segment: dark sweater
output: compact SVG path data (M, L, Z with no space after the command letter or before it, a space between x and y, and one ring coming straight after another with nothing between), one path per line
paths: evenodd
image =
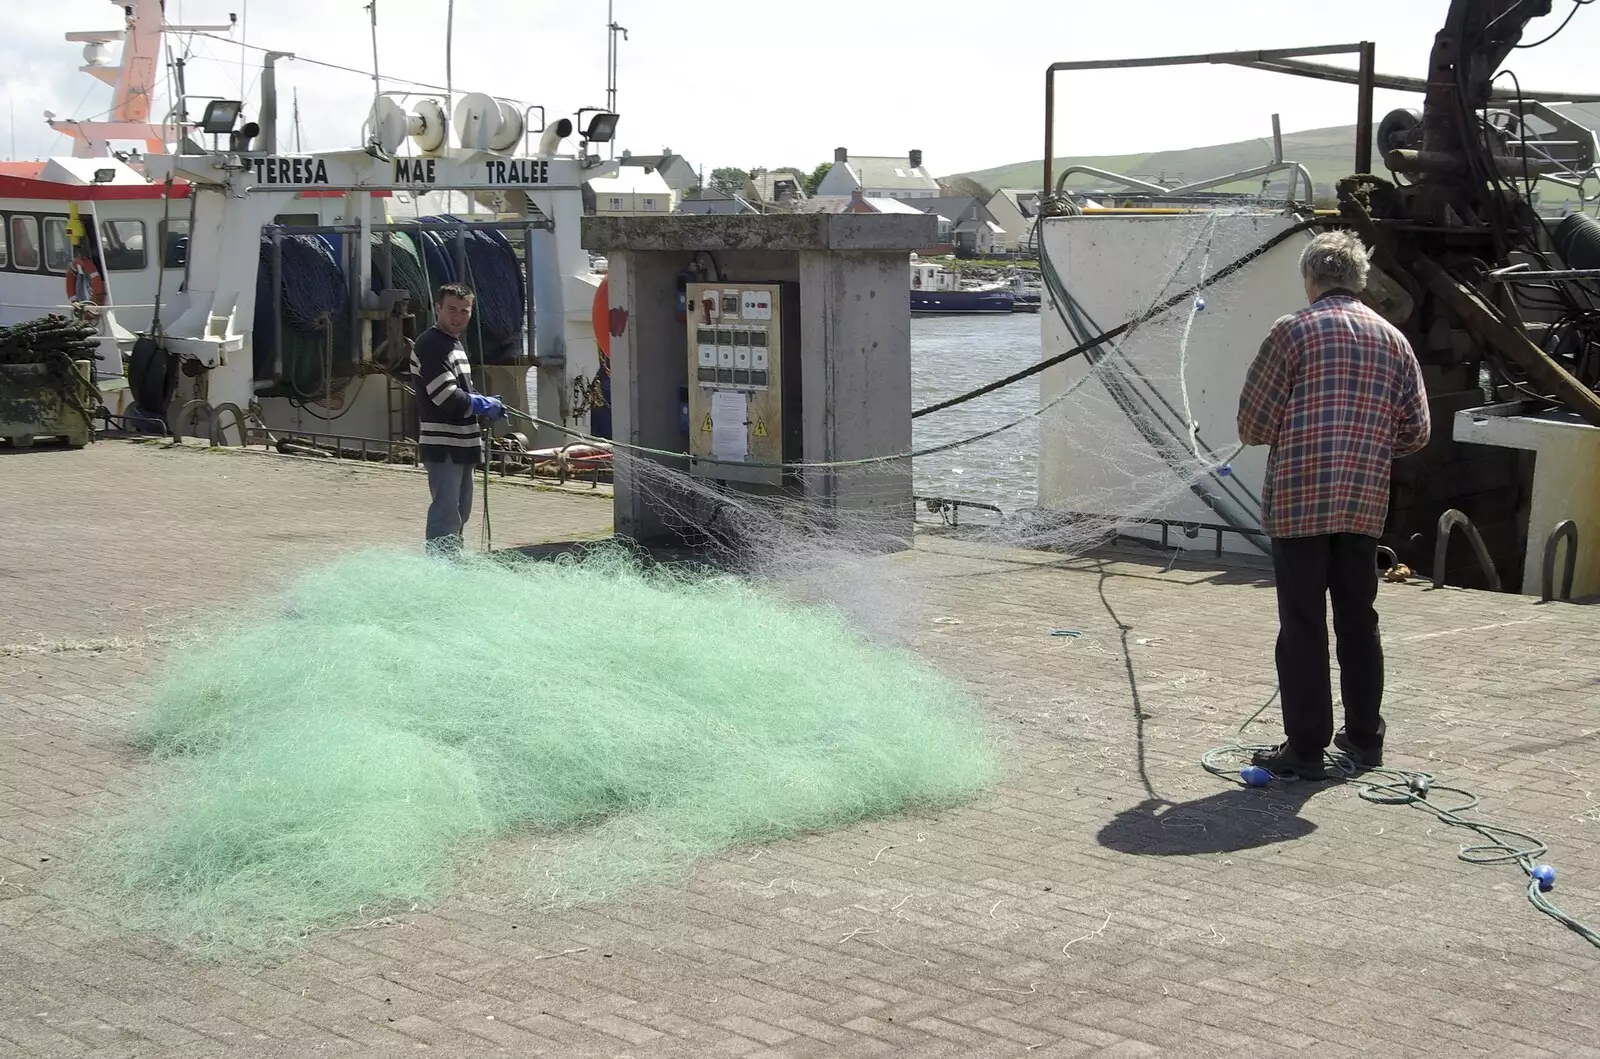
M472 380L466 351L459 340L433 326L417 337L412 352L411 369L419 423L419 458L425 462L477 463L481 453L481 432L477 418L471 411Z

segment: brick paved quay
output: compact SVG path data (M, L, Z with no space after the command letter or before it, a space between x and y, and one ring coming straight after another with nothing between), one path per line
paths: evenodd
M1412 808L1365 804L1352 784L1233 788L1197 764L1272 692L1273 594L1258 568L1187 558L1172 568L1128 552L1082 560L985 549L929 535L895 563L928 591L921 646L971 685L1016 738L1014 774L970 808L735 851L703 864L690 882L571 912L540 916L505 894L468 892L386 923L319 936L304 953L263 969L188 962L156 942L103 932L52 897L76 825L131 791L141 762L121 734L162 657L162 633L215 608L244 607L301 561L380 542L412 547L421 527L423 483L415 473L106 441L83 451L0 452L0 1055L48 1056L543 1055L556 1056L952 1056L1197 1055L1315 1049L1319 1055L1600 1055L1600 952L1528 905L1520 871L1458 862L1461 833ZM1571 915L1599 924L1600 624L1592 607L1386 584L1380 596L1389 662L1390 763L1430 770L1483 796L1488 819L1537 833L1561 873L1554 896ZM611 507L590 496L503 487L493 494L497 545L605 533ZM1276 736L1275 709L1249 737Z

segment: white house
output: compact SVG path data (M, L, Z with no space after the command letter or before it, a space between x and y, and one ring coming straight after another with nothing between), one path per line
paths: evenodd
M586 187L593 200L592 208L596 215L644 215L675 212L677 204L677 193L667 182L659 170L624 166L614 175L593 177L586 181Z
M1041 193L1035 189L1003 189L995 192L985 205L991 217L1004 231L1003 249L1013 252L1026 250L1029 246L1033 227L1036 221L1038 201Z
M911 199L937 196L941 194L940 186L924 166L921 150L911 150L907 155L895 157L870 156L851 158L846 148L836 148L834 163L820 183L816 193L820 196L847 196L859 189L866 198L888 198Z
M796 203L795 212L832 214L855 213L865 213L921 215L922 211L907 202L885 197L867 199L859 188L846 195L817 195Z

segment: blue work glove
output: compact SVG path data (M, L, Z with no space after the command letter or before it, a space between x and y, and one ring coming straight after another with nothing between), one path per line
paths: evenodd
M498 398L475 393L471 397L471 414L476 415L486 415L493 419L505 418L506 412L503 402Z

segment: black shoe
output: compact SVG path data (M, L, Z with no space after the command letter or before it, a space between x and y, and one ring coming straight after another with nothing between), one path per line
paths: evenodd
M1252 764L1264 768L1278 776L1294 776L1307 780L1321 780L1327 778L1326 766L1320 752L1314 757L1305 756L1294 751L1286 742L1269 750L1257 751L1252 757Z
M1383 764L1383 746L1385 725L1380 720L1380 730L1375 737L1355 737L1349 734L1345 728L1341 727L1333 738L1333 743L1336 748L1344 753L1357 765L1364 768L1380 768Z

